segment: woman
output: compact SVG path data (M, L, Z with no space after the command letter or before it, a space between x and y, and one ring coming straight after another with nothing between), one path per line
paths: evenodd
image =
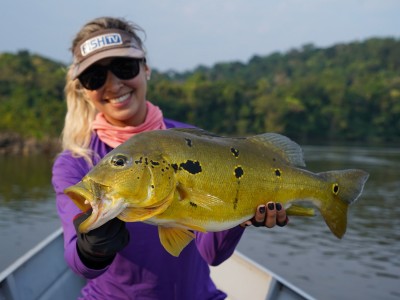
M179 127L191 127L186 124L164 118L160 109L146 99L147 81L150 77L150 69L146 62L144 46L137 33L141 30L123 19L109 18L97 18L86 24L76 36L71 49L75 60L68 70L66 88L67 111L63 133L63 151L57 158L53 167L53 176L52 180L57 196L57 207L64 231L65 258L72 270L88 279L87 285L82 289L82 299L224 299L227 294L217 289L209 276L209 265L218 265L231 256L244 231L245 227L251 224L272 227L276 224L282 226L287 223L286 213L280 204L270 203L260 206L252 220L226 231L215 233L196 233L196 237L182 252L178 258L172 256L160 245L157 227L141 223L125 223L116 218L86 234L77 234L75 229L91 212L81 213L72 201L63 193L64 189L79 182L90 169L107 153L133 135L143 131Z

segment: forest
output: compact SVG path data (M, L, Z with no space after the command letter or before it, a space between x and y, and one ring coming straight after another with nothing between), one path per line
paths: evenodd
M366 40L320 48L310 44L283 53L278 52L263 56L254 56L247 62L234 62L218 63L211 67L199 66L193 70L182 72L153 70L148 89L148 99L160 107L166 117L189 123L218 134L239 136L270 132L282 133L297 141L304 143L349 142L398 144L400 140L400 38L371 38ZM66 108L63 91L67 66L21 49L18 53L0 53L0 133L9 132L16 133L25 138L32 137L39 139L59 136L62 130Z

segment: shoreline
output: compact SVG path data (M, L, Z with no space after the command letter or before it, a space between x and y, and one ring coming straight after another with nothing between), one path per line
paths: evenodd
M21 155L44 154L53 154L59 152L61 148L60 142L58 138L50 137L46 137L39 139L33 137L29 137L23 138L20 134L16 133L0 133L0 155Z

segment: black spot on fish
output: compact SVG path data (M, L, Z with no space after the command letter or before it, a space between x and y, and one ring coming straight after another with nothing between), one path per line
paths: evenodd
M155 186L154 185L150 185L152 186L150 187L154 189Z
M149 158L145 158L145 165L148 165L149 164L148 159Z
M238 197L238 191L237 189L235 199L234 200L234 204L233 202L234 206L233 207L235 211L237 209L237 205L239 200Z
M189 202L189 204L193 207L197 208L197 204L193 202Z
M238 185L236 190L236 194L233 202L233 207L235 211L237 209L237 207L239 200L239 194L240 184L240 180L237 181Z
M188 160L184 163L182 163L180 164L180 168L181 168L188 172L192 174L196 174L201 172L202 170L200 163L197 161Z
M281 171L279 169L275 169L275 175L278 177L282 176L281 175Z
M153 166L157 166L161 164L160 163L152 160L150 160L150 162Z
M238 158L239 154L239 150L235 148L231 147L233 148L230 149L233 155L237 158Z
M240 178L243 176L244 172L241 166L237 166L234 171L235 175L235 177L239 179Z
M179 168L177 164L171 164L172 168L176 171L178 171Z
M185 138L185 140L188 146L191 147L192 147L192 140L188 138Z
M140 157L140 159L135 161L136 164L141 164L142 162L142 157Z

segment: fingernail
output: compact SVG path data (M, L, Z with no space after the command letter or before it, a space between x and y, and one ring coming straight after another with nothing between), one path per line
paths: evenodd
M274 203L268 203L268 208L269 210L273 210L275 207Z
M282 205L280 203L276 203L276 207L277 211L280 211L282 209Z
M264 214L266 209L265 210L265 206L260 206L259 209L258 209L261 214Z

